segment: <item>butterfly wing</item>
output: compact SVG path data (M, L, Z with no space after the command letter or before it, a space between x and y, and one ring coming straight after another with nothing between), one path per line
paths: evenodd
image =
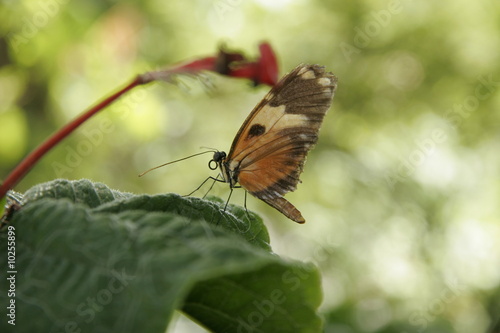
M307 154L317 141L319 129L325 115L331 104L337 83L337 78L332 74L324 71L323 67L316 65L300 65L282 79L264 98L250 114L243 124L235 138L230 151L226 159L227 167L233 178L238 180L239 184L252 194L278 210L289 218L299 223L305 222L300 212L289 202L283 198L284 194L295 190L306 159Z

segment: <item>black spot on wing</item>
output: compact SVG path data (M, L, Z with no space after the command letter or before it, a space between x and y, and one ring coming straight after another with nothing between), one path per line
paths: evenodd
M264 134L266 129L265 126L264 126L260 124L255 124L251 126L248 133L247 138L248 139Z

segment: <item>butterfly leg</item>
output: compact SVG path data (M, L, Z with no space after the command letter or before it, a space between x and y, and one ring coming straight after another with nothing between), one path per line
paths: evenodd
M244 195L244 207L246 214L247 217L250 222L251 220L251 218L247 208L246 202L247 204L247 195L248 191L245 190ZM243 187L239 185L231 187L231 191L235 188L241 188ZM228 201L229 203L229 199L228 197ZM227 208L227 203L226 206Z
M245 231L244 229L244 231L238 228L240 230L244 233L246 233L250 230L251 226L251 218L246 205L247 199L247 192L245 189L244 199L244 203L245 215L246 215L249 222L248 227ZM242 186L234 186L231 188L231 192L230 195L231 195L233 188L242 188ZM228 202L229 202L229 197L227 202ZM227 203L226 204L227 207Z
M233 192L233 188L230 188L230 192L228 198L224 207L224 211L226 211L227 207Z
M230 193L228 198L225 204L224 208L224 212L226 212L227 207L231 197L233 190L233 188L230 188ZM216 178L211 177L209 177L214 179L214 184L213 182L212 187L215 183L215 181L223 181ZM216 224L217 225L219 224L220 220L221 219L219 219Z
M214 182L207 193L207 194L204 195L203 198L208 194L214 185L216 181L221 182L223 182L224 181L217 178L219 177L215 178L210 176L211 177L206 178L197 188L188 194L182 196L185 197L190 196L194 193L198 191L207 181L211 180L215 181Z
M224 182L223 180L219 179L220 174L219 176L218 174L216 178L210 177L213 181L212 185L210 187L206 193L204 194L202 198L205 198L211 191L216 182Z
M245 189L244 200L244 206L247 217L250 222L251 220L251 218L248 211L247 206L247 193L248 193Z

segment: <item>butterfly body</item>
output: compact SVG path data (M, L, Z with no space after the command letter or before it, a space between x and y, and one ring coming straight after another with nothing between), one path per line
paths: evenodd
M304 223L305 221L298 209L285 199L283 195L296 189L308 152L317 142L319 129L325 115L331 104L338 79L332 74L324 71L323 67L316 65L299 65L291 72L283 77L254 109L247 118L236 135L229 153L216 152L211 162L215 162L220 169L223 179L231 188L238 187L237 183L251 194L267 203L297 223Z

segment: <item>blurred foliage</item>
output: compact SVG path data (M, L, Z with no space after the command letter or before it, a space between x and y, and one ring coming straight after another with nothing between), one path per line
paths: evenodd
M0 174L4 177L27 152L58 128L142 71L214 53L220 42L254 55L259 41L268 40L276 50L283 74L301 62L323 64L339 77L339 90L323 126L318 145L310 155L298 191L287 196L302 212L308 222L303 226L295 225L264 204L250 198L246 205L266 216L275 252L297 259L311 259L323 272L326 332L493 332L499 321L500 269L500 136L500 92L500 2L492 0L468 1L323 1L319 0L241 1L228 0L212 1L21 1L3 0L0 12ZM141 193L188 193L208 177L207 158L199 157L161 169L139 179L136 175L153 166L198 152L200 145L226 150L246 115L266 92L268 87L251 88L248 82L209 75L210 84L185 78L182 85L156 84L139 88L85 125L42 160L16 189L22 191L37 183L60 177L72 179L89 178L120 190ZM227 186L216 186L212 193L227 198ZM232 203L243 203L243 191L236 191ZM66 169L55 168L55 161L66 165Z
M0 243L5 244L15 238L16 258L14 268L5 254L0 257L0 266L20 272L15 279L15 310L17 317L14 330L6 320L0 321L0 331L5 332L139 332L162 333L167 329L175 311L181 309L195 321L217 333L249 331L247 327L257 327L259 332L278 332L316 333L321 329L323 322L317 311L322 299L320 273L315 265L281 258L272 252L266 227L257 215L248 213L241 207L231 205L224 211L224 201L182 197L176 194L138 195L111 190L103 184L82 179L77 181L57 180L36 185L25 193L22 209L12 215L8 225L0 233ZM9 308L13 282L0 286L0 301L2 309Z

